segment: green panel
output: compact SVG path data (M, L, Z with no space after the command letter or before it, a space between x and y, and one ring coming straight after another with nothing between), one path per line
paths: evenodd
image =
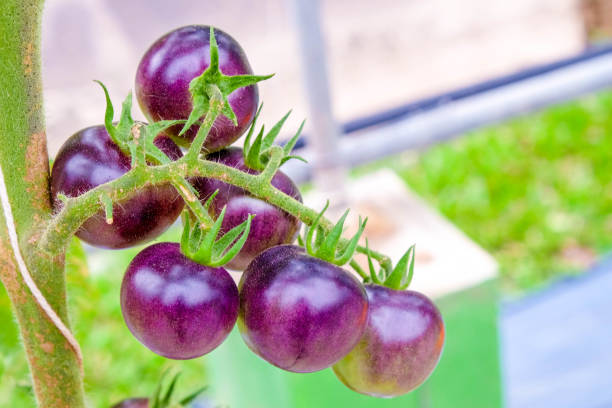
M498 305L497 282L492 281L438 300L445 322L447 339L441 360L437 368L426 384L419 390L424 407L444 408L448 407L491 408L500 407L502 403L498 332Z
M206 370L210 377L209 383L216 402L221 405L236 408L243 407L254 408L291 407L291 399L287 382L287 377L283 371L272 366L252 353L243 342L236 326L223 344L205 358Z
M336 408L340 407L361 408L370 407L393 408L442 408L451 407L456 408L501 407L501 401L497 322L497 294L495 281L446 297L437 301L444 316L447 336L445 347L440 363L432 376L420 389L403 397L392 399L378 399L361 395L351 391L338 381L330 369L310 374L297 374L285 372L272 366L253 354L245 345L237 330L233 331L226 342L206 359L207 370L210 374L211 387L217 403L226 404L234 408L268 408L272 407L295 408Z

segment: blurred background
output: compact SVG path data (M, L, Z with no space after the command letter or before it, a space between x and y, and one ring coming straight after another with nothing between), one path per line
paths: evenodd
M86 390L92 406L105 407L125 397L150 394L163 367L183 369L179 393L210 383L203 406L226 405L233 407L597 407L612 406L612 389L606 376L612 360L608 345L612 342L612 262L605 256L612 247L612 64L612 0L428 0L352 0L171 1L157 0L48 0L43 20L43 76L50 157L78 129L103 122L104 95L92 79L106 83L116 108L133 87L135 68L149 45L166 32L186 24L211 24L231 34L244 48L256 74L276 73L273 79L260 83L260 97L265 105L260 123L273 124L289 109L294 110L283 131L290 137L305 117L307 121L299 149L311 164L288 163L285 170L304 185L306 203L320 208L326 197L371 219L366 232L372 245L396 258L411 244L418 245L414 287L438 299L449 336L437 371L420 390L395 400L376 400L346 391L329 370L304 376L279 372L250 353L236 332L211 356L178 364L153 355L128 334L119 309L119 286L126 266L139 248L110 253L74 244L69 255L68 283L73 325L86 355ZM0 406L33 407L27 368L6 294L0 289L0 374ZM175 227L159 240L176 239L180 231ZM136 105L135 116L144 120Z

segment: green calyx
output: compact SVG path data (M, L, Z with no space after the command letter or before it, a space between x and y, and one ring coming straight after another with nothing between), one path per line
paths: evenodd
M222 105L219 112L225 116L237 126L237 118L228 101L228 96L234 91L242 87L253 85L261 81L272 77L273 75L260 76L252 75L243 75L227 76L222 73L219 68L219 51L215 36L213 27L210 27L210 65L200 76L195 78L190 82L189 89L192 96L193 109L191 113L179 135L183 134L195 123L206 114L209 108L211 98L216 97L219 92Z
M308 253L313 256L339 266L342 266L351 260L356 249L360 238L365 228L368 219L363 220L359 216L359 225L358 230L351 239L341 244L341 239L345 221L349 211L348 209L345 212L330 231L326 233L319 227L319 223L329 205L329 200L323 209L317 216L311 226L306 228L303 243Z
M245 139L243 148L245 164L250 168L254 170L263 171L270 161L273 154L274 149L280 149L280 156L278 164L279 167L287 161L291 159L298 159L305 162L306 160L299 156L291 155L291 151L297 142L303 128L305 121L302 122L294 136L282 147L273 144L291 111L287 112L268 132L264 134L264 127L263 125L251 144L257 119L264 104L261 104L258 109Z
M195 391L175 403L172 398L174 393L177 381L180 375L180 372L173 374L167 385L165 379L167 375L168 371L165 371L162 375L154 393L152 397L149 401L149 408L175 408L186 407L198 397L201 393L208 388L205 386Z
M106 102L106 108L104 122L105 127L111 139L120 149L125 154L131 157L132 163L132 167L145 166L147 162L158 164L166 164L171 161L164 152L159 149L153 142L160 133L172 126L186 122L183 120L168 120L147 124L141 122L137 122L131 117L132 101L132 93L130 92L123 103L120 118L116 125L113 123L114 113L114 109L106 86L100 81L95 80L102 88L105 94Z
M224 265L233 259L242 248L249 234L252 218L255 216L251 213L244 222L227 232L217 239L219 234L226 211L225 206L211 227L206 229L196 222L192 223L189 215L183 217L184 225L183 233L181 239L181 250L185 256L200 264L214 267L218 267ZM211 195L203 206L206 211L208 211L212 202L218 191Z
M389 268L386 269L381 267L379 271L375 270L370 252L368 243L366 238L366 243L369 271L370 275L367 281L396 290L404 290L408 288L412 279L414 270L415 252L415 245L412 245L404 254L393 269Z

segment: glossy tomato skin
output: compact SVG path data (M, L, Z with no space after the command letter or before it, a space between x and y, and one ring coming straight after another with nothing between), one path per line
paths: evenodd
M146 242L160 235L176 220L184 206L183 200L170 184L162 186L147 187L139 191L135 197L115 205L113 211L113 224L107 224L103 209L85 222L76 234L81 240L98 247L116 249L128 247ZM110 138L103 125L86 128L76 133L67 140L59 151L53 164L50 183L54 206L57 212L63 203L56 196L59 192L69 197L76 197L102 184L113 180L128 172L131 167L131 161ZM183 155L177 145L167 136L159 136L154 143L174 161Z
M355 348L333 367L336 376L348 387L360 393L378 397L393 397L405 394L415 389L427 379L438 363L443 347L445 335L443 320L437 307L423 294L413 291L399 291L376 285L365 285L369 303L369 318L365 333Z
M124 400L112 406L111 408L149 408L149 399L147 398L130 398L125 400Z
M356 345L364 331L367 317L368 303L364 288L356 279L341 268L306 254L302 248L290 245L282 245L270 248L255 258L244 272L240 282L240 307L238 326L244 340L251 350L273 365L292 372L312 372L324 369L338 361Z
M132 334L143 344L157 354L173 359L189 359L201 356L213 350L225 339L235 324L238 312L239 301L238 290L232 278L224 268L215 268L201 265L187 258L181 253L179 243L156 243L141 251L131 262L123 279L121 290L121 307L124 319Z
M293 243L296 238L301 222L297 218L272 205L253 197L243 189L229 185L216 179L196 178L192 180L194 186L200 195L200 199L204 201L218 189L219 191L215 197L210 209L211 215L218 216L226 204L227 206L226 212L221 231L228 231L247 219L248 214L255 214L246 243L236 257L226 265L229 269L244 270L254 257L266 249L276 245ZM232 147L206 156L208 160L218 162L250 174L257 174L258 172L247 167L244 161L242 148ZM301 202L302 198L298 188L289 177L278 170L270 182L274 187Z
M135 84L136 95L140 106L146 117L152 121L182 119L187 119L192 109L192 102L189 86L190 81L204 72L210 64L209 26L199 25L190 25L172 31L161 37L148 49L142 58L137 69ZM206 139L205 148L210 152L218 150L233 143L249 126L255 114L259 100L257 85L237 89L229 95L228 100L237 117L237 126L224 116L218 117ZM253 74L251 67L244 52L235 39L219 29L215 29L215 36L219 50L219 68L223 74L230 76ZM182 138L184 143L191 141L197 132L197 126L193 125ZM170 130L172 136L177 136L182 127L177 125Z

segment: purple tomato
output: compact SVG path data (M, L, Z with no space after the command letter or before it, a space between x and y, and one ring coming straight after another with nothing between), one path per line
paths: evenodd
M136 245L150 240L160 235L176 220L183 208L184 202L175 189L169 184L161 186L142 188L135 197L114 205L112 224L108 224L103 209L83 224L76 234L79 238L94 246L117 249ZM61 148L54 161L51 176L51 191L56 211L63 205L56 195L60 192L69 197L76 197L102 184L114 180L131 170L131 161L110 138L104 126L100 125L83 129L69 138ZM181 150L165 135L156 138L154 143L172 159L176 160L182 156Z
M158 243L150 246L139 253L131 262L123 279L121 290L121 308L126 324L134 336L143 344L154 352L165 357L175 359L189 359L201 356L213 350L225 339L235 324L238 312L239 300L238 290L232 278L225 269L205 266L190 260L181 253L179 243Z
M439 361L444 342L445 334L443 321L439 311L432 301L422 294L414 291L399 291L376 285L365 285L369 303L369 317L365 333L355 348L333 367L334 372L341 381L350 388L360 393L378 397L393 397L407 393L415 389L427 379Z
M218 216L225 205L227 207L221 231L228 231L246 220L249 214L254 214L249 234L244 246L235 258L227 264L230 269L244 270L254 257L266 249L276 245L292 243L296 237L301 223L297 218L274 206L252 196L243 189L230 185L215 179L196 178L192 181L203 202L218 189L219 191L215 197L210 208L211 215ZM218 162L250 174L256 174L259 172L249 168L245 165L242 148L231 147L207 156L208 160ZM302 198L297 187L290 178L281 171L277 171L271 182L274 187L301 202Z
M351 275L339 267L306 254L302 248L290 245L282 245L270 248L255 258L244 272L240 282L240 307L238 326L244 340L251 350L273 365L292 372L314 372L330 366L347 354L358 342L364 331L367 317L368 303L363 286Z
M197 25L190 25L171 31L159 39L150 47L142 58L137 69L135 84L136 95L141 108L147 118L152 121L182 119L187 119L192 109L192 99L189 89L190 81L204 72L210 64L209 26ZM224 116L218 117L206 139L205 148L209 151L215 151L231 144L248 128L256 112L258 101L258 90L256 85L236 89L228 98L229 104L236 114L237 126ZM219 68L222 73L229 76L238 75L253 75L252 70L244 52L236 40L223 31L215 29L215 36L219 50ZM190 142L196 135L198 126L194 125L183 136L184 143ZM173 136L177 136L183 125L177 125L168 131Z
M124 400L112 406L111 408L149 408L149 399L147 398L130 398L125 400Z

